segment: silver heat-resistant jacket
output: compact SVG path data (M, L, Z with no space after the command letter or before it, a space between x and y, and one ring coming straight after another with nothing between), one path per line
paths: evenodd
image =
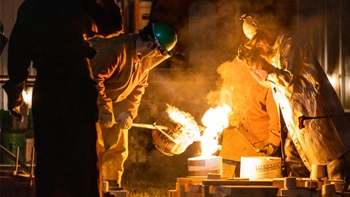
M346 115L335 91L334 90L321 66L314 55L311 46L306 40L294 35L282 34L277 39L274 45L274 52L272 56L265 59L276 68L268 76L267 80L271 81L272 88L275 100L280 108L290 135L306 167L310 170L312 164L324 165L345 153L350 147L350 124L346 116L305 120L304 122L305 128L299 129L298 117L304 115L308 117L333 116Z
M91 65L94 78L97 83L99 112L100 113L108 112L116 115L122 111L129 112L134 119L137 115L138 108L140 104L142 95L144 94L145 89L148 85L147 81L149 74L149 70L146 64L136 55L135 46L136 35L121 35L111 38L104 38L96 37L88 41L97 52L96 56L91 61ZM113 109L113 103L120 103L117 108Z

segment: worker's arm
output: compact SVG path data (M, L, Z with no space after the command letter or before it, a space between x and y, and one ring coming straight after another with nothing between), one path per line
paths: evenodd
M123 106L124 110L125 111L129 112L132 116L134 118L136 117L138 113L138 109L141 102L142 97L145 91L145 89L148 85L148 80L149 72L145 72L143 75L142 79L140 82L128 96L123 102Z

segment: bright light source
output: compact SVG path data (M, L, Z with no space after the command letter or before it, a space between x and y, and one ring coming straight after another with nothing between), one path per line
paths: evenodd
M27 87L22 91L22 95L24 100L28 105L28 108L31 108L32 104L32 96L33 88L31 87Z
M202 151L201 156L209 156L215 152L219 147L217 146L219 146L217 138L220 133L229 125L228 114L233 110L227 105L223 105L225 106L219 106L216 108L210 108L204 115L202 119L202 123L206 127L201 138L201 145Z
M337 83L337 81L336 77L335 77L331 75L327 75L328 78L332 86L335 87Z

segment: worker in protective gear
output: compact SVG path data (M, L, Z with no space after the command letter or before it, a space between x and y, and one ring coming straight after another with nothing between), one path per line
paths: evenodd
M288 131L288 136L285 143L286 165L289 166L291 173L295 172L293 168L298 169L302 162L310 172L313 165L326 165L329 179L349 181L350 151L350 123L346 116L338 97L317 59L313 53L311 46L307 41L296 34L292 34L279 26L270 24L272 20L265 21L263 15L260 19L250 16L246 16L243 23L247 23L247 27L257 31L243 31L246 32L253 32L252 35L246 35L249 40L248 44L241 46L237 56L250 69L252 74L256 80L263 84L271 87L275 100L279 107ZM328 118L323 118L311 119L304 122L304 128L299 127L299 117L303 116L318 117L325 116ZM295 157L296 153L291 144L295 146L297 153L301 158ZM267 25L271 25L270 29Z
M222 176L229 178L240 176L240 162L242 156L279 156L280 152L280 125L277 107L272 95L271 89L265 87L260 84L251 76L249 71L246 67L241 65L236 58L233 61L227 62L221 65L218 69L223 81L221 90L229 90L228 97L232 113L229 118L230 122L230 126L223 131L221 149L219 154L223 159L223 167Z
M147 82L149 73L151 69L171 56L169 51L174 47L177 41L177 36L173 28L167 24L163 23L150 23L141 30L139 34L131 35L126 35L122 34L118 36L110 38L106 38L96 37L89 40L92 46L98 53L91 62L94 78L97 83L99 116L98 132L99 136L98 145L98 154L100 163L101 181L108 181L109 190L114 190L121 187L122 176L124 169L124 163L128 155L128 131L132 126L133 121L137 115L142 96L148 84Z
M84 43L84 23L87 16L106 18L106 11L93 0L59 0L55 1L37 0L25 0L19 7L15 24L9 39L8 52L8 70L9 80L3 85L8 97L8 108L12 115L19 114L17 110L24 103L22 93L31 63L36 70L36 78L32 101L32 109L35 138L36 161L35 176L36 196L84 197L96 197L100 196L98 188L98 174L96 148L96 126L98 111L96 102L97 94L95 83L91 77L88 57L91 57L91 48ZM109 24L112 33L119 24ZM108 25L103 27L108 30Z

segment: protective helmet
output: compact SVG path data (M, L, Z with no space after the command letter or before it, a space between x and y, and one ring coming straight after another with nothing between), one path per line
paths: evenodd
M162 53L165 53L169 51L174 47L177 42L177 35L174 29L169 25L165 23L153 23L152 26L153 35L159 51Z
M245 14L243 15L242 15L240 19L243 20L243 31L246 37L251 40L253 38L257 35L259 31L258 22L252 17Z

